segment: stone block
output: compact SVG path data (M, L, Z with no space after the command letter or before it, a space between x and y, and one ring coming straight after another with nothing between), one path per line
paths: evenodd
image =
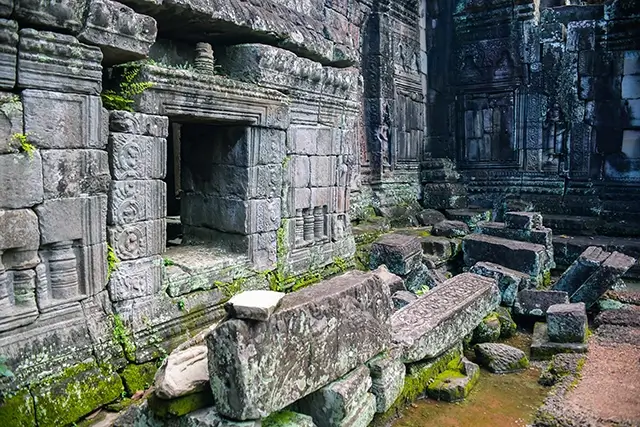
M291 181L290 183L293 187L300 188L308 187L310 182L310 157L306 156L294 155L290 157L290 160L288 166L290 170Z
M162 179L166 176L167 154L167 144L166 139L162 138L144 136L119 133L111 133L109 137L109 150L110 154L109 159L113 178L117 180L139 180Z
M611 254L600 247L594 246L590 246L582 253L562 275L551 289L558 291L563 291L570 295L574 293L600 266Z
M232 421L220 416L216 411L214 406L210 406L189 413L180 417L180 426L189 427L261 427L266 421L255 420L243 422ZM305 424L305 420L295 416L293 420L300 421L300 424L278 424L278 421L274 421L273 427L304 427L313 427L313 424ZM293 413L287 411L287 415Z
M461 221L444 220L435 224L432 230L432 236L440 236L450 238L459 237L463 237L470 233L470 230L468 225Z
M640 75L625 75L622 80L622 99L636 99L640 98Z
M636 263L636 259L618 252L613 252L601 265L599 269L594 272L570 297L571 303L580 302L584 302L586 307L589 308L595 304L605 292L615 284L619 278L623 275Z
M488 368L491 372L501 374L514 372L526 369L529 365L529 360L523 351L517 348L505 344L497 343L484 343L482 344L477 344L474 348L478 363Z
M15 209L34 206L33 205L42 202L44 196L43 183L43 160L38 149L34 154L32 159L25 153L0 155L0 208L11 208Z
M313 419L317 427L329 427L340 426L350 413L357 409L362 397L366 395L372 384L369 370L366 366L362 366L350 372L341 378L325 386L313 393L296 402L295 406L298 411L304 414L310 415Z
M164 399L171 399L201 391L205 391L208 385L209 379L207 360L207 349L206 345L195 345L185 349L179 349L171 353L166 360L158 370L155 375L154 383L156 395Z
M514 270L509 269L498 264L487 262L479 262L471 267L470 272L483 276L494 278L497 282L501 295L501 304L510 307L514 304L518 291L528 285L529 281L529 276Z
M440 285L446 280L437 270L428 268L425 263L420 263L407 275L405 284L408 290L414 293L424 292L429 289L431 289Z
M469 394L479 379L480 375L480 370L479 366L463 357L456 366L448 366L447 370L436 377L432 383L428 385L427 392L428 396L438 401L455 402L465 399Z
M403 350L402 360L406 363L413 362L438 356L458 342L469 333L491 312L498 306L500 295L495 280L469 273L463 273L452 278L424 295L417 300L393 314L391 319L392 331L392 341Z
M12 20L0 19L0 88L11 89L15 86L16 79L18 44L18 23ZM4 5L0 3L0 11Z
M282 167L279 165L261 165L254 167L248 168L249 175L248 180L249 185L245 192L246 197L253 199L256 198L268 198L268 199L280 197L282 190Z
M51 28L77 34L83 25L86 7L86 3L81 0L64 0L54 3L42 0L43 1L15 0L14 16L20 20L34 27L40 27Z
M93 95L99 95L102 90L102 54L99 48L80 43L75 37L46 31L38 31L28 28L20 30L18 62L18 87L48 90L66 93L81 93ZM69 0L75 2L84 4L85 1Z
M39 220L41 236L41 244L46 245L57 242L80 240L83 245L92 245L106 242L106 234L104 225L106 220L107 196L101 196L69 198L46 200L35 208Z
M40 237L37 220L37 217L34 212L28 209L22 209L18 210L0 210L0 253L11 249L15 249L37 251L39 245ZM35 258L38 255L34 253Z
M278 310L265 322L254 322L235 319L224 322L207 337L211 386L218 411L226 417L237 420L258 419L287 406L332 381L341 377L386 349L389 344L389 331L388 320L392 310L388 289L376 275L353 271L285 296ZM255 381L255 378L270 378L272 381ZM253 343L249 348L247 342Z
M376 398L376 413L384 413L390 409L400 394L404 386L404 380L406 372L406 368L403 362L389 354L383 354L375 357L367 363L372 381L371 392Z
M145 296L149 296L159 292L162 284L162 271L163 261L161 256L154 256L152 257L139 259L131 261L123 261L119 263L116 270L112 272L108 286L110 298L113 302L129 300Z
M302 414L288 410L285 410L274 413L260 423L260 420L255 422L261 425L266 425L274 427L316 427L312 417L307 415ZM235 423L234 421L233 425L245 424L250 422L242 423Z
M165 252L166 248L166 223L164 219L154 220L108 227L108 233L109 241L120 260L129 260L159 255Z
M313 187L328 187L336 184L336 158L328 156L310 156L310 185Z
M249 236L249 249L251 264L259 271L264 271L273 269L276 265L277 261L277 249L276 245L277 237L275 232L269 232L265 233L254 233Z
M390 296L399 291L406 291L404 280L400 277L394 274L389 271L386 265L382 265L372 272L381 279L389 289Z
M434 236L427 236L425 237L420 237L422 247L424 254L432 259L446 261L452 258L457 254L460 247L460 240Z
M417 295L412 292L408 291L398 291L392 294L392 299L395 309L398 310L408 305L417 299Z
M46 199L73 197L78 197L84 194L106 193L111 179L108 167L108 156L106 151L82 149L75 149L71 150L42 150L42 170L44 181L44 193Z
M277 308L285 294L281 292L277 292L264 290L249 290L233 296L225 305L225 308L231 317L239 319L262 321L266 321Z
M11 14L13 12L14 4L14 0L0 0L0 17L3 18L8 18Z
M249 166L275 164L281 165L285 157L285 147L286 132L281 130L270 128L251 127L250 130L252 137L251 143L249 147L250 150L246 158L248 162L247 164L236 164L240 166Z
M105 64L116 64L146 58L152 45L155 41L157 30L156 21L151 17L137 13L132 9L120 3L109 0L89 0L88 9L84 26L78 35L78 39L89 44L99 46L103 52Z
M247 218L245 228L247 234L259 233L263 233L277 230L279 228L281 219L281 198L276 198L274 199L258 199L249 201L248 207Z
M423 226L432 226L442 221L446 220L445 216L440 212L436 210L432 209L426 209L416 214L416 218L419 224Z
M165 116L159 116L118 110L109 112L109 131L117 133L124 133L154 137L167 138L169 134L169 119Z
M0 92L0 155L15 152L19 149L19 143L13 135L20 134L24 133L23 120L23 106L20 97L10 92Z
M428 183L423 186L423 194L422 205L431 209L461 209L467 207L467 192L463 184L459 183Z
M371 424L375 416L376 410L376 399L374 395L370 393L366 393L355 406L354 410L337 426L340 427L348 427L367 426Z
M421 263L422 251L420 241L417 237L392 233L383 236L377 239L372 245L370 259L370 268L374 269L383 264L386 265L389 271L400 276L404 276L408 274Z
M102 113L102 104L99 96L76 94L67 94L55 92L35 90L23 90L22 95L24 110L24 127L30 141L40 148L49 149L93 148L98 149L105 149L107 141L103 138L102 131L103 120Z
M473 234L465 237L462 244L465 264L471 266L478 262L483 261L497 263L511 269L536 277L540 276L543 272L547 263L547 257L546 248L541 245L524 242L509 240L501 238L478 234Z
M542 216L540 213L530 212L506 212L504 217L504 221L507 228L522 230L527 230L540 229L542 226Z
M547 328L549 339L553 342L572 343L582 343L586 341L588 322L586 311L584 303L575 303L571 304L558 304L550 306L546 313L547 317Z
M537 322L534 326L532 341L530 349L531 359L536 360L546 360L551 359L554 355L564 353L585 353L588 351L588 347L586 343L567 343L551 342L548 335L547 328L547 324L542 322Z
M640 75L640 50L635 51L626 51L624 54L623 67L623 71L624 75Z
M163 181L157 180L146 180L142 181L130 180L124 181L112 181L110 185L109 194L108 211L107 216L109 225L122 225L151 220L160 219L166 216L166 185Z
M543 318L549 307L556 304L565 304L569 302L567 293L562 291L525 289L518 293L514 305L514 313L521 316L529 316Z

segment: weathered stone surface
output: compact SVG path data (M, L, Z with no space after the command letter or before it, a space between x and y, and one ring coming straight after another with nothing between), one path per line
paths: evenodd
M308 415L302 414L288 410L277 412L263 420L261 425L275 427L316 427L312 417Z
M404 307L414 301L418 298L413 292L407 291L399 291L392 294L392 299L395 309L398 310Z
M81 240L84 245L92 245L106 242L106 235L103 224L106 218L106 210L107 200L106 196L102 196L70 198L47 200L35 208L39 220L41 236L41 243L45 245L57 242Z
M10 92L0 92L0 154L12 153L18 151L19 147L19 143L13 135L24 133L23 122L23 106L20 97Z
M107 217L109 225L122 225L163 218L167 209L166 192L166 185L163 181L157 180L127 180L125 181L112 181L109 190L108 213Z
M388 287L391 295L401 291L406 291L404 280L400 277L390 272L389 271L386 265L382 265L372 272L381 279Z
M43 185L43 162L39 151L36 151L31 159L26 153L0 155L0 208L19 208L30 207L38 203L42 202L44 196Z
M372 245L370 259L370 268L374 269L383 264L387 266L390 272L402 276L409 274L415 268L420 264L422 251L419 239L415 237L401 234L392 233L383 236L376 240Z
M18 77L17 82L19 87L39 89L73 93L81 93L99 95L102 89L102 54L99 48L80 43L75 37L46 31L38 31L28 28L20 30L18 65Z
M464 273L447 280L444 284L435 288L417 300L393 314L391 319L392 327L392 341L403 349L403 361L407 363L437 356L458 342L478 325L486 315L496 308L499 301L499 290L496 284L495 280L469 273Z
M147 136L164 138L168 137L169 131L169 121L167 116L159 116L118 110L109 112L109 127L110 131L118 133L124 133Z
M563 353L586 353L588 348L586 343L565 343L551 342L547 332L547 324L542 322L537 322L534 327L531 349L531 359L536 360L545 360L550 359L553 355Z
M329 427L338 426L353 412L360 409L358 405L366 394L372 385L369 369L365 366L361 366L339 379L327 385L297 402L295 406L299 412L312 416L315 424L319 427Z
M120 260L129 260L158 255L164 253L166 249L166 223L164 219L107 227L109 240L116 254Z
M264 290L252 290L243 292L234 296L225 304L225 308L231 317L241 319L261 321L266 321L277 308L285 294L281 292L277 292Z
M458 254L461 244L459 239L434 236L428 236L424 237L420 237L424 255L435 262L445 262L451 259Z
M108 287L110 297L113 302L123 301L140 297L152 295L160 290L162 282L162 271L163 261L160 256L156 256L130 261L124 261L120 262L117 268L111 275Z
M569 302L567 293L562 291L530 290L522 290L517 295L514 307L514 313L518 315L538 317L540 318L544 317L549 307L556 304L565 304Z
M570 343L574 342L579 343L585 342L587 334L588 321L584 303L574 303L572 304L558 304L550 306L546 313L547 315L547 330L549 338L552 342Z
M477 360L482 365L488 368L491 372L498 373L509 373L524 369L529 366L529 361L525 354L522 350L510 346L505 344L495 343L478 344L474 347Z
M104 138L103 131L102 103L98 96L71 94L37 90L23 90L22 95L24 110L24 127L30 141L38 147L48 149L89 148L104 149L107 142Z
M479 366L463 357L460 361L456 361L448 365L446 371L437 376L427 389L427 394L434 399L450 402L454 402L462 400L466 398L479 379L480 374L480 370Z
M205 390L208 386L209 380L207 349L207 345L196 345L189 348L172 352L165 360L156 373L154 381L156 395L164 399L171 399Z
M480 324L474 329L473 334L472 343L480 343L493 342L497 341L501 334L501 323L499 317L495 311L484 318Z
M14 1L12 0L2 0L0 3L0 17L1 17L5 18L10 16L13 10L14 6Z
M370 425L374 418L376 411L376 399L374 395L370 393L366 393L360 400L354 409L342 422L337 425L337 427L365 427Z
M617 280L635 264L636 259L618 252L613 252L601 265L599 269L590 276L570 297L570 302L584 302L587 308L592 307L603 294L618 281Z
M0 210L0 251L5 251L11 249L16 249L36 251L39 246L40 236L37 221L37 217L32 210L25 209L18 210ZM34 252L33 257L37 256Z
M470 230L468 225L461 221L444 220L435 224L432 230L432 236L441 236L449 238L458 237L463 237L470 233Z
M406 286L408 290L414 293L423 292L429 289L431 289L440 285L445 281L445 278L435 270L429 269L426 265L421 263L408 274L406 281Z
M45 27L77 33L83 25L85 9L86 5L84 1L78 0L66 0L54 3L43 1L32 2L23 0L16 0L14 13L17 18L36 27Z
M153 18L136 13L133 9L116 2L108 0L90 0L88 4L88 9L84 26L78 36L80 41L99 46L102 50L106 64L116 64L144 58L148 55L150 47L154 43L157 32L156 22Z
M504 218L505 225L509 228L515 229L526 230L538 229L542 227L542 216L540 213L530 212L506 212Z
M84 194L106 193L111 178L108 167L108 156L106 152L101 150L76 149L72 150L42 150L42 170L44 181L44 193L46 199L70 197L78 197Z
M554 250L552 240L553 233L551 229L546 227L542 227L528 230L508 228L505 223L495 222L479 222L476 228L476 232L487 235L505 239L532 243L545 246L547 253L547 268L553 268L554 254Z
M510 240L479 234L473 234L463 238L463 249L465 264L471 266L481 261L486 261L499 264L511 269L536 277L540 276L546 266L547 256L545 246L530 243Z
M388 320L392 310L388 289L376 275L353 271L285 296L278 310L265 322L251 322L235 319L222 323L207 338L209 349L209 373L218 411L228 418L242 420L263 417L290 404L354 369L385 349L389 344ZM256 378L271 378L271 381L255 381Z
M433 209L425 209L416 214L416 219L417 217L418 223L422 226L432 226L436 224L446 220L446 218L443 213Z
M403 362L390 354L384 354L375 357L367 363L372 381L371 392L376 398L376 413L385 413L394 403L400 394L404 386L404 380L406 372L406 368Z
M0 19L0 88L13 89L16 79L18 33L18 23L12 20ZM4 5L0 3L0 10Z
M600 247L592 246L586 249L569 268L565 271L552 288L554 290L567 292L571 296L600 266L611 254Z
M529 276L514 270L489 262L478 262L470 268L469 272L492 278L496 280L501 293L501 304L510 307L514 304L516 296L518 291L526 286L529 280Z
M166 139L162 138L144 136L119 133L111 133L109 137L110 164L113 178L119 180L143 180L160 179L164 178L166 173L167 153L167 146Z
M506 308L501 306L497 308L496 313L498 317L500 324L500 338L509 338L515 334L517 329L517 324L513 320L510 311Z

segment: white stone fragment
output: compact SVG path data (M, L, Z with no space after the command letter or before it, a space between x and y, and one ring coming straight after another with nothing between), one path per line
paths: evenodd
M278 306L281 300L286 295L280 292L261 290L253 290L240 293L232 297L225 306L225 308L231 317L242 319L265 321L268 319Z

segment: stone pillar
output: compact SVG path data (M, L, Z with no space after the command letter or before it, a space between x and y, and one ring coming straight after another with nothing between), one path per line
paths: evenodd
M296 246L301 245L304 241L304 220L302 212L302 209L296 209L295 226L295 242Z
M322 239L325 235L325 230L324 211L322 206L314 207L314 233L316 240Z
M195 67L198 72L204 74L214 74L214 66L215 62L212 47L209 43L200 42L196 44L196 50Z
M15 306L20 308L29 307L36 307L35 296L35 279L36 275L33 270L19 270L14 272L14 281L13 279L14 290Z
M313 241L314 233L314 218L313 213L311 209L304 209L303 212L304 218L304 222L303 235L305 241Z
M0 251L0 313L3 313L10 309L11 304L9 298L8 286L9 284L9 278L7 273L2 262L2 251Z
M78 282L77 259L72 247L72 242L67 241L65 242L59 242L51 245L51 253L49 261L51 292L53 299L68 299L78 295Z

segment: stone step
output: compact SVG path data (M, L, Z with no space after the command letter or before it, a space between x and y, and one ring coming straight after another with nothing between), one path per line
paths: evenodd
M492 217L492 213L491 210L483 209L449 209L445 211L445 216L450 220L460 221L466 223L472 230L480 222L486 221L490 221Z
M409 363L436 357L458 343L478 325L484 317L496 308L500 300L500 292L495 280L470 273L464 273L453 277L393 314L391 318L392 342L402 350L402 358L405 363Z
M486 261L501 265L506 267L529 275L536 278L541 276L549 262L546 248L542 245L512 240L481 234L472 234L463 239L463 249L465 266L471 267L478 262Z
M597 217L564 215L544 214L544 222L546 226L552 228L556 234L560 234L581 235L588 236L597 234L597 230L604 224L603 220Z

